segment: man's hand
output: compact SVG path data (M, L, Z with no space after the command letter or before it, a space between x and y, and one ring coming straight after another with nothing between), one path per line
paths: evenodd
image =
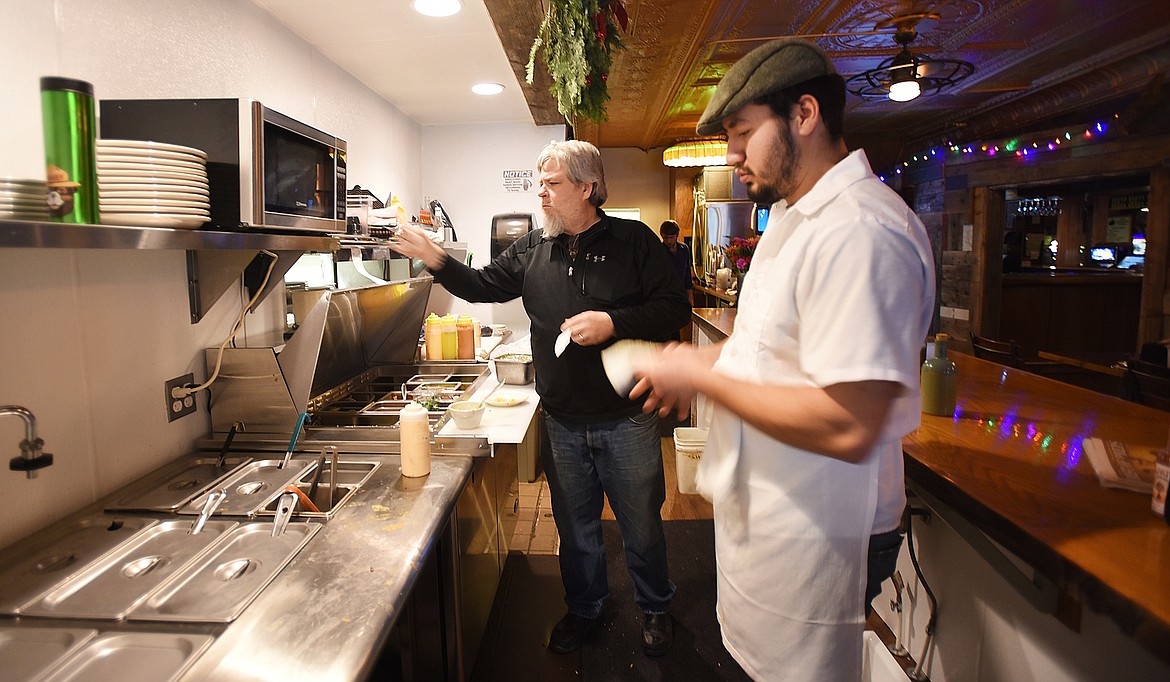
M643 412L650 413L656 411L661 418L675 412L680 420L688 416L692 400L699 391L699 386L704 377L712 373L712 367L719 354L719 345L699 347L687 344L672 343L667 345L655 360L637 369L634 375L639 378L629 396L633 400L645 394Z
M582 346L598 345L613 337L614 333L614 324L609 314L601 311L585 311L565 320L559 329L562 331L571 330L572 341Z
M423 261L427 268L433 272L442 269L447 259L447 255L440 245L431 240L424 230L408 225L404 225L390 238L389 245L392 250L405 256Z

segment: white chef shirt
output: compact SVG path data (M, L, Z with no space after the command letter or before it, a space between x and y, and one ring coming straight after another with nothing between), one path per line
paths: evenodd
M726 646L752 676L769 679L857 679L860 673L865 558L870 534L894 528L905 501L900 438L920 423L919 352L933 315L935 282L932 251L924 226L898 196L873 175L863 151L855 151L835 166L795 205L777 202L755 253L739 302L735 327L714 367L717 371L739 379L783 385L826 387L838 383L880 380L902 385L871 453L856 465L792 447L767 436L718 406L698 475L699 489L714 501L719 591L719 614Z

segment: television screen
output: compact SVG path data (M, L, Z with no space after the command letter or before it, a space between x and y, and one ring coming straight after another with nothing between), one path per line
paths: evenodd
M1132 245L1132 253L1136 256L1144 256L1146 245L1146 240L1143 233L1138 235L1134 235L1131 241Z
M1123 258L1115 267L1118 269L1125 269L1127 270L1144 264L1144 256L1131 255Z
M1090 250L1090 258L1092 262L1100 264L1112 264L1116 259L1116 247L1093 246Z

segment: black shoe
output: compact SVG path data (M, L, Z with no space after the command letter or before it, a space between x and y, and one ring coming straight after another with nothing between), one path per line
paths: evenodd
M669 613L645 613L642 629L642 642L644 653L648 656L661 656L669 650L673 641L673 622Z
M600 621L600 616L592 619L583 617L569 612L554 626L548 646L554 652L563 654L572 652L579 648L583 641L592 635Z

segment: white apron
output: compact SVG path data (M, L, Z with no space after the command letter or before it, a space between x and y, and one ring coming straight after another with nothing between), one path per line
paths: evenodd
M827 681L860 680L863 626L864 567L877 496L877 458L871 455L862 464L852 464L782 445L718 406L698 475L700 490L714 502L718 593L717 613L726 647L751 676L760 680ZM790 260L804 252L799 243L809 235L772 222L760 244L739 303L734 336L728 341L715 368L720 372L752 381L812 385L796 367L785 368L785 363L797 363L797 339L776 340L787 329L785 320L795 320L794 299L780 283L796 264ZM779 254L780 246L791 240L790 248Z

